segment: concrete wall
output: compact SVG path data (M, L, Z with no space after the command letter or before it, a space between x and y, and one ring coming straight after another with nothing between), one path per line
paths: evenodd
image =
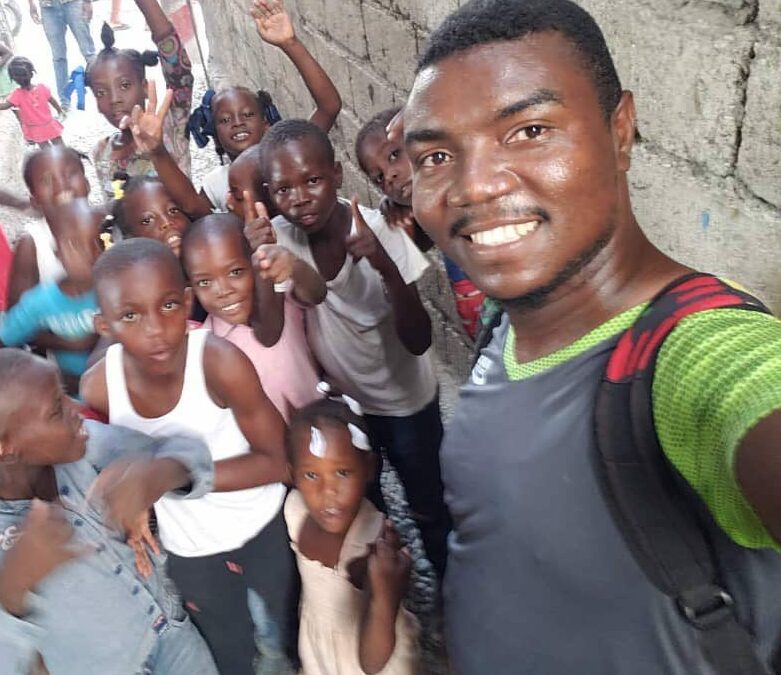
M580 0L602 25L625 87L635 91L642 141L636 151L631 174L637 218L655 242L684 262L738 279L781 311L781 266L775 263L781 252L781 83L777 70L781 57L781 0ZM331 135L346 169L345 194L357 193L370 203L378 201L355 163L353 143L359 125L374 112L404 101L417 56L429 30L458 5L460 0L287 0L286 4L296 20L300 35L334 80L344 100L344 109ZM208 37L212 48L212 69L223 82L259 85L272 91L285 117L307 115L312 102L293 67L273 48L261 44L246 10L249 0L202 0ZM436 310L453 319L443 279L437 278L427 293ZM462 355L457 328L443 320L447 349L456 360Z

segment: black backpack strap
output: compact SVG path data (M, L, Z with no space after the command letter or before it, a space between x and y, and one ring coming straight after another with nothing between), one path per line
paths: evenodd
M684 493L659 444L653 419L652 396L653 375L659 351L665 339L682 319L697 312L719 308L737 308L752 311L769 312L759 301L710 275L695 273L676 279L653 299L632 327L619 339L605 371L596 402L597 463L606 500L630 550L648 578L659 590L675 600L684 617L699 630L700 644L706 659L718 675L756 675L770 673L756 654L751 635L737 622L731 597L721 585L713 551L688 495Z

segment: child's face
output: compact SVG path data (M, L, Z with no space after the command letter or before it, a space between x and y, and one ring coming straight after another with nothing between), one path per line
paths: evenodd
M90 86L96 99L99 112L114 126L118 127L121 120L124 116L129 115L135 105L143 105L146 95L146 81L138 76L137 72L127 58L123 56L115 57L101 60L90 68L89 77Z
M191 222L169 195L162 184L157 182L146 182L124 197L125 202L122 206L124 219L134 237L145 237L155 239L166 245L179 257L181 252L181 244L182 236Z
M31 204L45 212L55 207L60 207L78 198L85 198L89 195L90 187L86 177L81 159L71 150L56 145L46 149L44 154L34 160L34 164L30 173L29 188L31 195Z
M86 199L81 199L61 208L58 217L60 223L56 237L58 255L70 280L82 282L89 282L91 278L91 271L94 264L101 252L99 233L105 215L98 210L91 208Z
M318 429L326 444L321 458L310 452L311 432L301 431L296 439L295 464L292 468L293 481L306 503L310 516L321 529L331 534L345 535L359 511L371 473L371 453L355 449L352 444L348 429L340 424L322 424Z
M85 452L87 435L82 425L82 420L73 401L65 395L56 367L43 359L34 359L25 369L23 378L19 378L17 390L18 404L10 418L1 444L9 444L11 451L25 464L32 466L44 466L69 463L81 459Z
M264 196L259 189L262 183L260 179L260 171L256 161L246 155L243 155L231 163L229 171L229 183L230 193L228 199L228 207L241 218L244 192L249 192L252 202L262 201Z
M232 159L248 148L259 143L268 127L256 96L242 90L230 89L217 95L216 102L213 106L214 121L218 140L221 146Z
M254 288L254 280L251 262L241 239L241 233L237 230L235 234L217 232L201 237L188 244L183 261L196 296L206 311L231 324L245 324L249 321L253 306Z
M269 195L279 212L309 235L316 233L326 226L338 203L337 192L342 183L342 170L340 164L331 162L323 150L313 140L305 138L288 142L284 146L270 150L266 166L267 172Z
M108 336L122 344L126 355L132 359L140 370L151 375L169 375L175 372L181 365L186 346L185 338L191 305L191 293L189 288L185 288L179 275L169 266L158 260L148 260L120 272L112 280L104 280L98 287L100 314L96 315L96 328L101 335Z
M412 184L412 168L402 143L389 141L384 132L379 131L370 134L364 139L358 151L360 164L373 183L388 197L395 203L405 206L411 206Z

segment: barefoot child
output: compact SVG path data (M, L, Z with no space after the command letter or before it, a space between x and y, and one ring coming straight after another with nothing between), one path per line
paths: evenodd
M207 647L190 622L178 599L169 593L162 565L155 565L147 579L135 572L133 549L125 543L123 532L163 494L189 499L201 497L212 488L213 470L206 446L193 438L152 438L130 430L81 420L63 390L54 365L19 349L0 349L0 662L3 675L29 675L37 651L52 674L79 675L86 673L152 673L160 675L218 675Z
M278 300L284 304L284 325L273 347L264 347L255 335L251 326L257 307L255 301L255 291L274 295L273 280L254 279L250 248L243 234L241 221L233 214L212 214L193 223L184 238L182 260L194 293L208 314L203 326L213 333L230 341L245 353L253 363L265 392L282 416L287 420L293 411L315 400L318 378L305 336L301 309L278 293ZM300 269L290 270L289 278L295 279L303 274L318 278L315 271L301 262ZM320 292L325 293L324 283Z
M13 108L17 115L25 140L29 143L35 143L42 147L54 143L62 143L61 135L63 130L62 124L52 116L50 106L60 115L64 114L59 102L54 98L45 84L32 84L33 75L36 71L31 61L24 57L15 57L8 63L8 73L13 82L19 85L6 99L0 102L0 110L7 110Z
M248 589L258 592L273 628L267 647L280 663L294 653L296 589L295 568L287 543L281 508L286 490L282 482L286 477L283 442L284 422L264 393L249 359L232 344L203 330L186 331L191 299L178 258L164 244L142 237L118 243L100 257L93 272L100 313L95 317L98 331L116 342L82 379L83 400L113 422L154 436L176 434L195 436L207 443L215 463L214 491L200 499L185 503L165 498L154 505L161 539L169 555L169 572L179 588L192 619L206 639L221 673L250 674L255 653L254 630L248 607Z
M52 354L62 372L67 391L75 395L78 391L78 379L86 369L90 352L96 341L93 319L97 306L91 278L92 267L100 252L99 233L104 217L103 212L91 207L85 198L59 207L57 217L59 224L56 239L57 247L67 276L58 282L44 282L27 291L13 308L0 319L0 346L20 346L31 341L42 331L48 331L61 342L60 349L53 349Z
M367 435L367 427L355 400L334 397L313 403L294 415L287 436L287 449L295 490L288 496L285 506L285 517L302 580L302 600L300 610L299 650L304 671L309 675L357 675L380 672L386 675L408 675L418 672L415 621L401 605L408 581L411 561L406 551L401 550L398 536L379 511L364 496L367 485L372 481L376 466Z
M223 89L215 94L207 93L207 100L194 115L191 125L196 127L196 136L204 139L204 146L212 136L221 164L205 176L201 193L197 192L184 171L179 168L162 142L161 131L166 112L164 105L158 113L152 104L142 120L137 116L131 126L137 142L146 148L153 160L157 171L175 199L192 218L206 216L214 209L225 211L227 207L229 165L222 164L225 153L231 161L245 150L257 144L267 129L280 118L269 93L264 91L255 92L245 87L236 86ZM331 128L341 108L340 96L329 77L297 37L289 15L280 0L254 0L251 12L259 35L264 42L279 47L297 69L315 102L316 107L309 119L327 132Z
M374 450L384 449L404 484L412 511L420 528L428 556L441 576L444 570L449 519L444 502L438 454L442 433L436 382L428 350L431 343L431 324L415 286L429 264L404 231L389 228L381 213L342 201L337 196L343 174L328 137L320 128L304 120L284 120L270 129L262 141L263 174L267 177L270 197L281 214L272 221L278 243L319 272L329 289L324 301L306 310L306 329L312 352L330 379L364 407Z
M189 57L173 25L163 12L156 0L136 0L136 4L143 14L158 50L141 52L134 49L118 49L114 47L114 33L106 23L100 33L104 48L89 65L87 72L88 84L96 98L99 112L119 131L98 143L94 151L94 159L100 186L108 198L112 195L111 183L119 171L129 176L154 175L155 169L143 148L139 148L126 125L135 106L144 107L149 87L154 88L154 83L146 83L146 67L156 65L159 57L167 88L171 91L171 104L160 124L161 143L166 145L175 163L185 175L189 175L190 167L189 141L184 136L192 101L193 79Z

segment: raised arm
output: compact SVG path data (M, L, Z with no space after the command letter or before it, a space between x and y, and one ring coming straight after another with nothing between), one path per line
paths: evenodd
M204 371L208 389L217 404L231 409L240 429L250 444L250 453L216 462L214 488L216 492L234 491L288 480L284 450L284 421L273 405L265 395L251 361L237 348L225 340L209 335L204 352Z
M173 25L161 8L157 0L134 0L137 6L144 16L146 22L151 32L152 39L157 42L168 35L174 29Z
M308 119L327 132L332 127L341 108L342 102L339 93L329 77L296 35L289 15L280 0L254 0L251 11L260 37L266 42L280 48L296 67L315 102L316 108Z

